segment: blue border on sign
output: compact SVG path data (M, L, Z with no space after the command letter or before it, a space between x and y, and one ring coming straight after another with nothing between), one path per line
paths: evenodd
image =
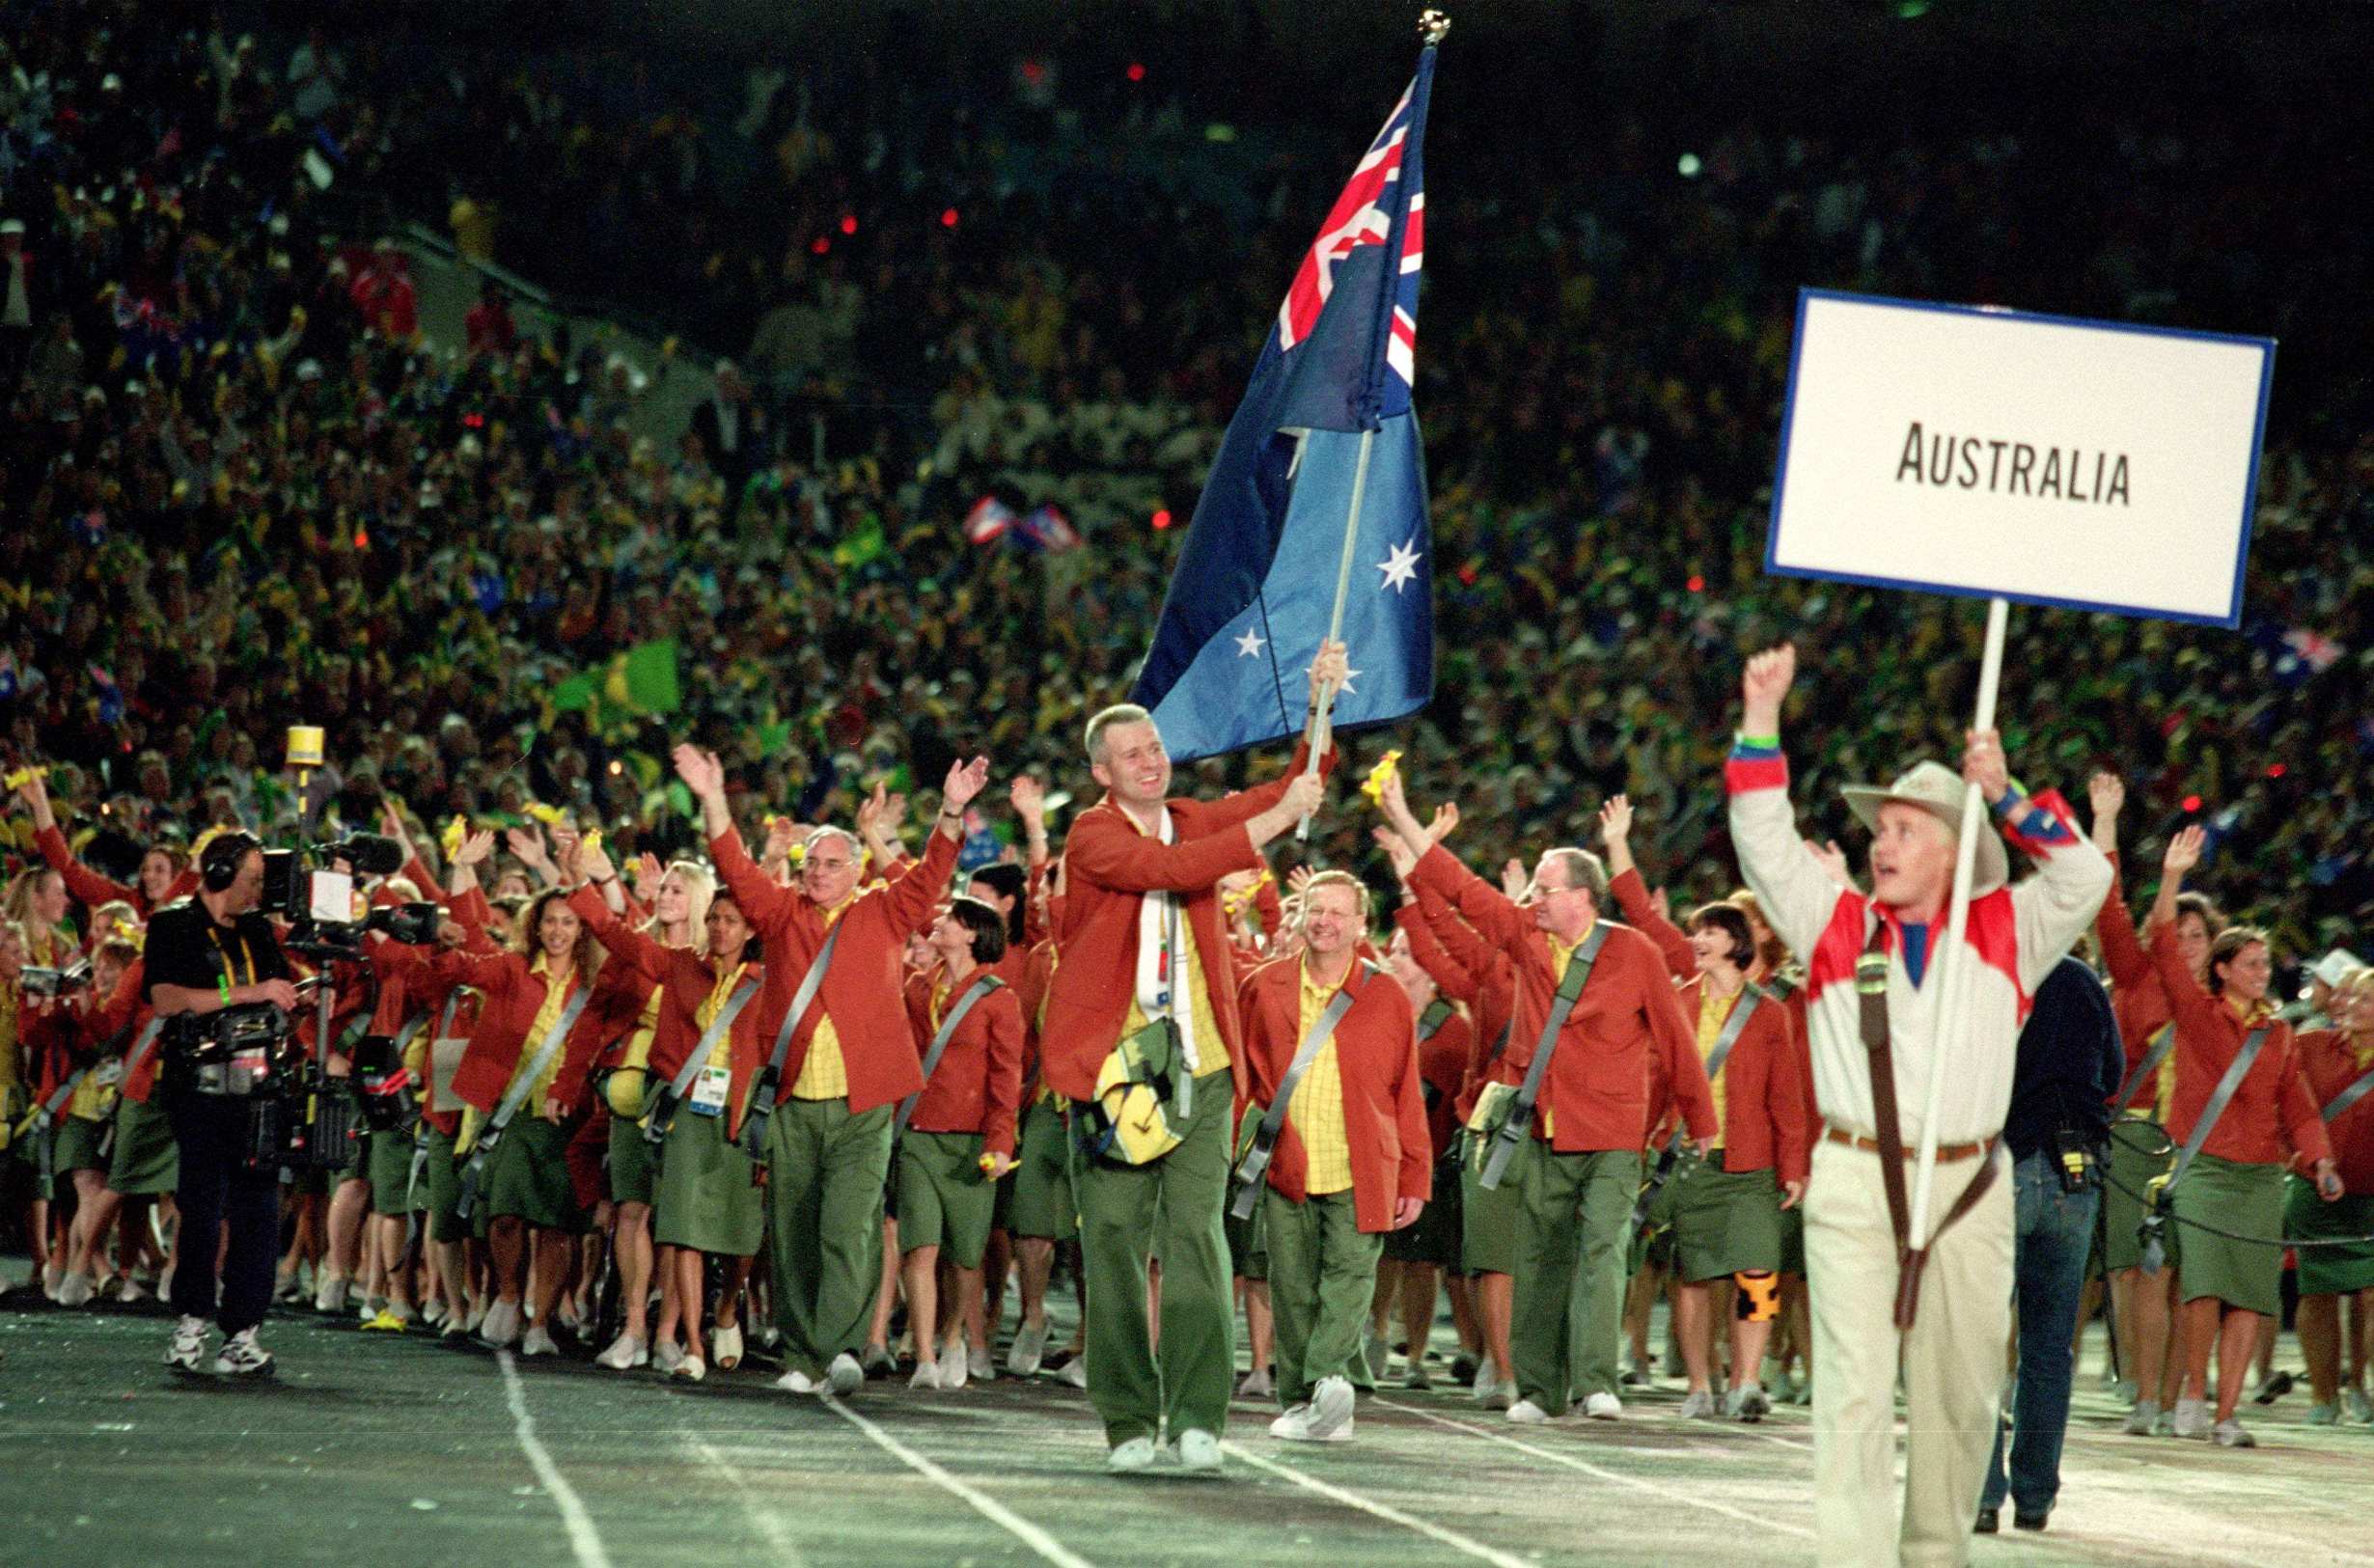
M2277 341L2272 338L2092 319L2001 308L1905 299L1802 286L1799 290L1791 356L1776 466L1764 568L1767 574L1983 599L1999 597L2023 604L2107 613L2236 629L2240 625L2245 573L2255 512L2255 495L2263 446ZM1857 304L2211 342L2257 348L2262 358L2259 390L2229 606L2223 617L2175 612L2102 601L2081 600L1782 565L1776 559L1808 303L1817 298Z

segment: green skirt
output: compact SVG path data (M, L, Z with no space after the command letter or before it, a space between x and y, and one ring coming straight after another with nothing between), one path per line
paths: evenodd
M61 1117L54 1129L56 1137L54 1169L61 1176L77 1169L91 1169L103 1172L109 1169L109 1162L100 1152L108 1123L69 1114Z
M994 1206L995 1191L979 1167L983 1145L979 1133L929 1133L910 1131L902 1136L896 1157L894 1176L898 1201L898 1244L902 1252L936 1245L952 1264L964 1269L979 1268L984 1253Z
M458 1243L471 1239L472 1225L457 1215L460 1188L459 1168L454 1156L455 1136L431 1126L427 1135L428 1154L422 1183L431 1240L438 1243Z
M1681 1280L1694 1283L1726 1278L1735 1273L1777 1272L1780 1262L1780 1192L1771 1169L1732 1173L1721 1169L1719 1149L1703 1162L1677 1171L1672 1182L1676 1270Z
M1508 1180L1497 1189L1487 1190L1479 1186L1480 1174L1473 1158L1459 1160L1461 1186L1462 1267L1469 1275L1491 1273L1514 1275L1516 1267L1518 1216L1522 1206L1516 1181Z
M524 1112L514 1115L487 1161L482 1176L482 1198L472 1217L483 1235L486 1221L515 1217L536 1227L580 1233L587 1228L588 1219L576 1201L566 1156L568 1129Z
M2168 1142L2157 1122L2123 1117L2112 1124L2101 1207L2103 1268L2109 1275L2138 1267L2140 1259L2140 1228L2145 1215L2141 1199L2128 1195L2147 1193L2149 1183L2167 1171L2172 1164L2172 1151L2150 1152Z
M651 1146L643 1124L614 1114L609 1123L607 1175L609 1197L614 1203L639 1203L649 1207L655 1201L655 1167Z
M1802 1279L1806 1276L1805 1236L1803 1202L1780 1213L1780 1272Z
M170 1195L178 1188L179 1151L169 1119L161 1106L125 1097L117 1102L116 1136L107 1183L109 1189L124 1197Z
M1017 1148L1017 1167L1007 1184L1013 1190L1008 1225L1014 1236L1062 1242L1075 1238L1078 1232L1078 1213L1067 1156L1067 1136L1063 1114L1051 1100L1031 1106L1023 1118Z
M670 1127L655 1169L652 1233L657 1244L737 1257L755 1256L761 1242L764 1223L763 1191L756 1185L752 1159L724 1136L725 1117L701 1115L679 1106Z
M1249 1218L1239 1219L1233 1210L1239 1184L1231 1177L1226 1190L1228 1208L1224 1211L1224 1228L1228 1248L1231 1276L1249 1280L1266 1282L1269 1277L1265 1224L1266 1191L1254 1206L1254 1212Z
M411 1213L410 1171L414 1150L413 1137L408 1129L371 1130L365 1137L362 1166L371 1189L371 1214L381 1217L401 1218Z
M2180 1294L2185 1302L2212 1297L2234 1307L2270 1315L2280 1311L2281 1251L2279 1247L2236 1241L2182 1224L2189 1221L2250 1236L2280 1237L2284 1219L2283 1168L2277 1165L2235 1163L2202 1153L2167 1194L2172 1213L2170 1228L2181 1231Z
M2374 1195L2347 1195L2333 1203L2321 1200L2311 1183L2295 1175L2286 1179L2284 1236L2294 1241L2374 1235ZM2303 1247L2297 1251L2297 1282L2301 1296L2346 1294L2374 1287L2374 1242L2351 1245Z
M1388 1259L1454 1269L1460 1266L1462 1252L1461 1184L1458 1161L1441 1158L1434 1164L1432 1188L1426 1207L1415 1224L1384 1234L1382 1255Z

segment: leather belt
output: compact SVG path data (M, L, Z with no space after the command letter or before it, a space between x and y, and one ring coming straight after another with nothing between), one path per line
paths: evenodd
M1991 1139L1974 1142L1942 1143L1937 1147L1936 1158L1939 1163L1954 1163L1982 1156L1992 1148L1995 1141ZM1824 1134L1825 1141L1877 1154L1882 1151L1878 1141L1850 1133L1836 1126L1826 1124ZM1917 1157L1918 1150L1916 1146L1904 1149L1902 1157L1908 1160Z

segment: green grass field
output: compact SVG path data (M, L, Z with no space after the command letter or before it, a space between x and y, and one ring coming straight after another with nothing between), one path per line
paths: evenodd
M1624 1421L1514 1429L1454 1389L1365 1398L1353 1444L1316 1447L1271 1441L1267 1407L1238 1403L1226 1477L1108 1480L1085 1394L1044 1379L925 1394L879 1383L845 1404L777 1394L759 1363L693 1388L549 1359L521 1364L417 1336L380 1338L303 1314L266 1325L281 1375L260 1386L176 1380L160 1364L165 1320L129 1311L36 1307L0 1315L0 1562L48 1568L310 1564L593 1568L697 1560L759 1564L1240 1564L1255 1562L1757 1565L1811 1562L1810 1434L1802 1409L1753 1426L1679 1420L1677 1385L1632 1398ZM2374 1564L2374 1427L2306 1428L2305 1389L2250 1417L2262 1445L2250 1453L2122 1437L2089 1354L2051 1532L1975 1542L1978 1564ZM2278 1364L2300 1364L2287 1337Z

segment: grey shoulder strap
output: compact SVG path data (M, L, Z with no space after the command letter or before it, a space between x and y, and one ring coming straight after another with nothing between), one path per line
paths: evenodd
M2263 1048L2271 1032L2269 1028L2263 1027L2251 1032L2215 1087L2195 1123L2193 1133L2179 1152L2167 1185L2172 1189L2182 1178L2205 1143Z
M973 981L943 1019L932 1038L921 1065L926 1087L960 1024L977 1004L1004 983L998 976L985 974ZM922 1093L920 1089L902 1099L894 1119L894 1136L903 1133Z
M1590 933L1571 956L1554 1000L1532 1061L1507 1117L1498 1132L1477 1184L1496 1190L1515 1150L1530 1136L1534 1107L1564 1025L1585 987L1611 925L1605 919L1595 922Z
M1362 961L1323 1009L1308 1034L1302 1039L1255 1132L1254 1142L1238 1171L1239 1187L1231 1210L1239 1220L1250 1218L1292 1098L1302 1079L1356 1000L1355 991L1366 984L1372 967Z

